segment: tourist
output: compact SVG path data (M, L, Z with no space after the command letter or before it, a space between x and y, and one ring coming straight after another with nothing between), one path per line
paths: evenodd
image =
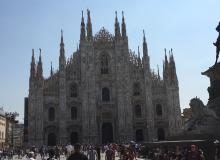
M101 160L101 150L100 146L97 145L96 147L97 157L98 160Z
M196 145L191 145L191 149L188 153L186 159L187 160L202 160L201 155L200 157L200 152L197 150Z
M32 151L28 153L28 155L27 160L35 160L34 155L36 154Z
M87 156L89 160L94 160L98 159L98 155L95 149L91 146L90 145L88 152L87 151Z
M105 160L114 160L115 159L115 155L113 149L112 151L110 144L109 147L106 148L105 155Z
M88 160L87 156L86 156L80 152L81 146L79 143L76 143L74 146L74 152L66 159L69 160Z

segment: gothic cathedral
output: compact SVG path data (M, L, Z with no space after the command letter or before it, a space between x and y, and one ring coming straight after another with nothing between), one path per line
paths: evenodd
M86 143L100 144L112 142L123 143L133 140L139 142L147 141L164 140L169 136L177 134L181 126L181 113L180 109L178 79L176 73L175 61L174 61L172 49L168 58L165 52L165 58L163 66L163 77L158 73L153 72L150 67L150 61L145 34L143 36L143 58L140 57L140 52L136 55L128 49L128 40L124 15L122 13L122 21L120 26L116 12L115 23L115 31L114 35L108 32L105 28L101 28L99 32L93 35L92 30L92 26L89 9L87 12L87 22L85 25L83 14L81 19L80 42L79 47L67 61L65 55L63 34L61 30L61 36L59 60L59 68L55 73L51 67L51 73L49 78L44 78L42 64L41 53L38 62L35 62L34 49L32 56L29 83L28 108L27 114L28 122L28 144L39 146L43 145L69 144L73 144L77 142Z

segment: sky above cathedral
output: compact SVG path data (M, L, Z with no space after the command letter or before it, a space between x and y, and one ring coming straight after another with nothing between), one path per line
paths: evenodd
M17 111L20 115L18 119L23 122L24 108L24 97L28 96L29 75L32 49L35 49L36 60L39 55L39 48L42 48L42 54L44 77L49 77L51 60L55 71L58 67L59 50L60 36L60 30L63 29L65 48L67 59L75 51L79 42L80 34L81 11L84 10L84 16L86 19L86 8L90 9L93 29L93 35L99 31L103 26L114 35L114 27L115 11L118 11L118 18L121 23L121 12L124 11L125 18L129 43L129 48L137 53L138 46L139 44L142 53L143 28L145 30L151 64L151 68L156 71L158 65L162 76L162 68L164 57L164 48L170 49L173 48L174 57L179 81L180 105L182 109L189 106L190 99L197 96L206 104L208 99L207 87L209 86L209 79L200 74L214 64L215 58L215 47L211 44L216 41L218 34L215 29L220 20L220 0L186 0L182 1L170 0L163 1L155 0L82 0L21 0L17 1L11 0L1 0L0 3L0 100L0 106L3 106L5 111Z

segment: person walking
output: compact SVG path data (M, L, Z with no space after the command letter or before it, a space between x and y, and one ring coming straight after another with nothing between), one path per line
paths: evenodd
M90 147L87 153L87 156L89 160L97 160L98 159L98 155L96 151L93 146L90 146Z
M87 156L80 152L81 146L79 143L76 143L74 146L74 152L66 159L69 160L88 160Z
M111 146L107 147L107 148L105 152L105 160L114 160L115 158L115 154L113 150L112 151Z

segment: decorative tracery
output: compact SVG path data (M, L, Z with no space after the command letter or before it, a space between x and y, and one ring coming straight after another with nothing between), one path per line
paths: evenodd
M103 26L100 31L95 35L94 39L95 41L108 42L112 42L113 40L113 35L107 31Z

